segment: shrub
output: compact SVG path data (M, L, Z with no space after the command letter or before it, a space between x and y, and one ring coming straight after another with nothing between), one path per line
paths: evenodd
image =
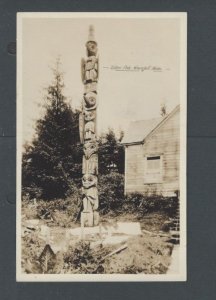
M70 195L69 193L66 199L59 199L46 201L42 200L37 201L37 213L38 217L46 219L53 219L55 225L61 225L65 227L67 227L71 225L71 221L76 221L78 218L82 203L81 199L81 194L80 190L76 185L72 184L71 183Z
M124 202L124 176L121 174L114 172L111 173L106 175L99 176L99 181L98 187L99 197L99 209L102 214L106 214L110 211L115 211L122 207L122 203Z
M129 206L132 211L136 211L142 214L160 211L160 212L164 212L170 216L174 216L176 212L176 210L178 206L178 198L176 197L164 197L161 195L152 194L150 195L146 193L147 194L136 193L132 193L127 196L126 197L125 205L128 209Z
M28 187L23 187L22 190L22 199L32 199L34 198L39 199L41 197L42 193L42 189L33 184Z
M99 177L99 183L98 187L99 195L99 207L101 214L106 214L110 212L128 212L141 214L141 215L154 212L163 212L172 217L176 214L176 212L178 205L178 197L165 197L161 195L154 192L148 193L132 193L124 197L124 176L116 172L112 172L112 173L100 176Z
M103 256L105 256L110 251L109 246L105 248L101 247L97 250L91 248L89 242L85 242L81 241L82 242L79 242L75 245L69 248L67 252L64 255L64 268L66 272L73 273L89 274L100 273L104 273L104 267L102 261Z

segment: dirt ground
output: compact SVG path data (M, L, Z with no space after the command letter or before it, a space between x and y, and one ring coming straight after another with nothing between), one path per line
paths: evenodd
M110 273L135 274L139 273L152 274L161 274L165 273L168 269L170 262L170 256L172 252L172 245L166 243L163 238L154 237L144 234L139 237L134 237L128 240L127 245L128 247L119 254L115 255L105 262L105 267L106 273Z
M143 273L148 274L162 274L166 273L170 264L173 245L167 242L168 238L168 234L161 231L164 225L169 218L164 214L158 213L147 214L143 216L131 214L110 214L105 216L101 216L101 223L104 225L114 224L118 222L139 222L141 226L142 235L131 237L126 242L110 246L99 246L92 249L89 242L81 242L76 238L71 245L65 244L65 235L66 229L64 225L66 221L70 228L79 227L81 224L72 222L64 212L59 211L55 212L55 216L60 220L64 220L64 222L59 221L59 225L56 225L56 221L49 218L39 220L36 208L33 204L31 207L23 207L22 221L24 226L31 219L38 220L37 226L26 233L23 234L22 241L22 270L26 273L97 273L102 273L110 274L114 273L131 274ZM44 225L50 228L50 234L55 239L49 242L59 246L59 251L56 247L55 255L51 256L50 262L45 271L39 258L47 242L41 237L39 228ZM110 256L108 255L123 245L126 248Z

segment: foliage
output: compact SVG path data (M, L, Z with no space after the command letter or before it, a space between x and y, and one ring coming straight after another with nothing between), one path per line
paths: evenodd
M107 133L105 135L101 135L99 138L99 149L98 153L99 161L99 174L108 174L114 171L120 173L120 174L124 174L124 146L120 143L123 137L123 132L120 133L120 137L119 140L116 136L115 132L111 129L109 129Z
M72 185L71 192L69 196L68 195L66 199L58 199L54 200L46 201L41 200L37 201L37 216L42 219L52 220L52 226L56 226L69 227L78 220L82 204L81 197L81 193L80 189L78 189L76 185Z
M53 274L60 273L63 267L63 261L62 254L58 251L55 256L54 253L51 256L48 250L45 252L49 246L52 252L52 248L48 244L46 245L45 241L38 237L38 232L32 232L22 237L22 270L24 273L35 274L39 274L46 273Z
M163 238L153 237L146 235L144 236L134 237L129 239L127 243L127 249L115 255L105 258L107 254L110 254L113 250L117 249L120 245L110 246L103 246L95 248L91 248L89 242L84 242L82 241L70 247L64 255L64 262L63 273L90 274L110 274L114 273L131 274L141 273L152 274L165 274L171 261L170 255L172 251L173 245L166 242Z
M99 176L99 185L98 189L99 193L99 202L100 204L99 209L100 213L105 214L110 212L123 213L132 212L141 216L148 213L159 212L164 213L171 217L175 216L179 201L177 197L165 197L159 194L151 193L132 193L126 196L124 194L124 175L120 174L116 172L111 172L111 173L104 175Z
M36 122L36 134L31 144L25 145L25 150L23 154L22 176L22 180L24 191L28 190L30 197L41 197L44 199L50 199L66 197L70 191L72 182L79 182L81 177L82 148L79 142L79 132L78 123L79 112L72 110L71 106L67 102L63 92L64 85L63 76L59 69L59 62L57 62L56 68L53 69L54 77L53 81L46 90L45 104L44 105L45 113L43 117Z
M108 253L109 249L110 248L102 248L102 247L96 251L92 249L91 250L90 243L88 242L81 241L74 246L76 247L70 247L66 253L65 252L64 258L65 266L68 271L72 273L91 274L104 273L104 268L102 262L102 257L106 255Z
M102 214L106 214L110 211L117 210L121 207L123 202L124 202L124 175L115 172L111 172L111 173L105 175L99 176L99 183L98 187L99 197L99 209Z
M61 198L65 198L73 192L74 182L79 188L81 184L82 168L82 157L83 153L82 146L79 139L79 111L72 109L67 100L63 94L64 84L63 75L60 70L60 63L57 59L56 67L53 70L54 79L47 88L44 100L44 114L40 119L36 121L36 133L32 142L24 144L24 151L22 159L22 193L30 198L49 200ZM109 129L107 133L99 138L99 174L108 174L113 171L124 174L124 149L120 142L123 137L123 132L120 133L120 138L117 138L113 130Z
M41 254L38 260L39 260L42 270L43 273L48 273L51 268L52 270L55 263L55 257L56 257L52 249L49 244L46 244L46 245Z
M175 216L178 205L178 201L179 201L177 197L163 197L162 195L152 194L151 195L138 193L130 193L126 198L126 200L124 206L124 210L129 210L129 206L132 211L136 211L142 214L150 213L160 211L160 212L164 212L170 216Z
M25 198L29 200L29 199L33 199L34 198L39 199L41 197L42 193L42 188L39 187L35 185L34 181L30 186L23 186L22 189L23 198ZM27 175L27 173L29 170L28 166L27 168L26 166L26 170L23 170L23 174Z
M22 268L25 273L42 273L42 269L40 264L38 260L39 256L43 249L45 245L45 243L43 240L39 239L36 232L33 232L23 237L22 238Z
M170 254L172 253L173 245L166 242L165 238L154 237L147 235L139 236L131 238L127 241L127 249L117 254L105 257L121 245L105 246L100 245L93 248L90 246L90 242L83 241L77 242L68 248L66 252L59 251L52 257L47 257L45 269L44 266L44 259L41 261L41 257L47 246L43 240L39 239L35 233L31 233L22 239L22 272L36 274L43 273L56 274L60 273L75 274L110 274L114 273L129 274L143 273L150 274L159 274L166 273L171 260Z
M107 274L136 274L140 273L151 274L164 274L167 270L171 260L170 254L171 254L173 246L165 241L165 239L151 236L146 234L146 235L130 238L127 242L127 249L123 251L119 254L111 257L105 261L104 268Z

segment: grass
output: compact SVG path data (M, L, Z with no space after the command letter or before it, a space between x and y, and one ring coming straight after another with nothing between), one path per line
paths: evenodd
M101 247L91 249L89 242L83 243L76 241L71 246L70 244L65 252L61 251L57 252L55 257L46 273L92 274L90 273L110 274L114 273L129 274L135 274L139 273L148 274L165 274L170 264L172 250L173 246L167 242L167 238L156 235L149 234L144 231L142 236L131 237L127 242L127 248L119 254L116 254L102 261L102 258L120 245ZM52 234L56 240L64 239L65 227L76 227L80 226L79 222L75 224L75 218L66 209L62 209L62 206L57 207L51 203L47 204L39 201L38 206L33 205L33 203L25 202L22 203L22 210L23 222L32 219L37 219L41 217L41 208L50 210L50 214L47 219L40 219L39 225L44 224L50 227ZM141 214L142 213L111 212L101 216L101 223L105 225L113 224L117 222L140 222L141 229L155 233L159 233L163 228L164 224L169 220L168 214L156 212ZM22 238L22 263L23 271L27 273L40 273L44 272L42 269L38 259L45 245L44 240L40 238L39 231L35 230Z

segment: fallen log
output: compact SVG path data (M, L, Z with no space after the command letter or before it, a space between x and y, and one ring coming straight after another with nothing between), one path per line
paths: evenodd
M107 258L115 254L117 254L124 250L128 247L127 244L125 244L123 245L110 253L105 256L99 261L98 266L93 272L93 274L96 273L98 273L98 268L102 267L101 266L101 262L102 264L105 260Z
M117 254L124 250L128 247L127 244L125 244L123 245L110 253L103 257L101 261L100 260L100 264L102 262L107 258L115 254Z

